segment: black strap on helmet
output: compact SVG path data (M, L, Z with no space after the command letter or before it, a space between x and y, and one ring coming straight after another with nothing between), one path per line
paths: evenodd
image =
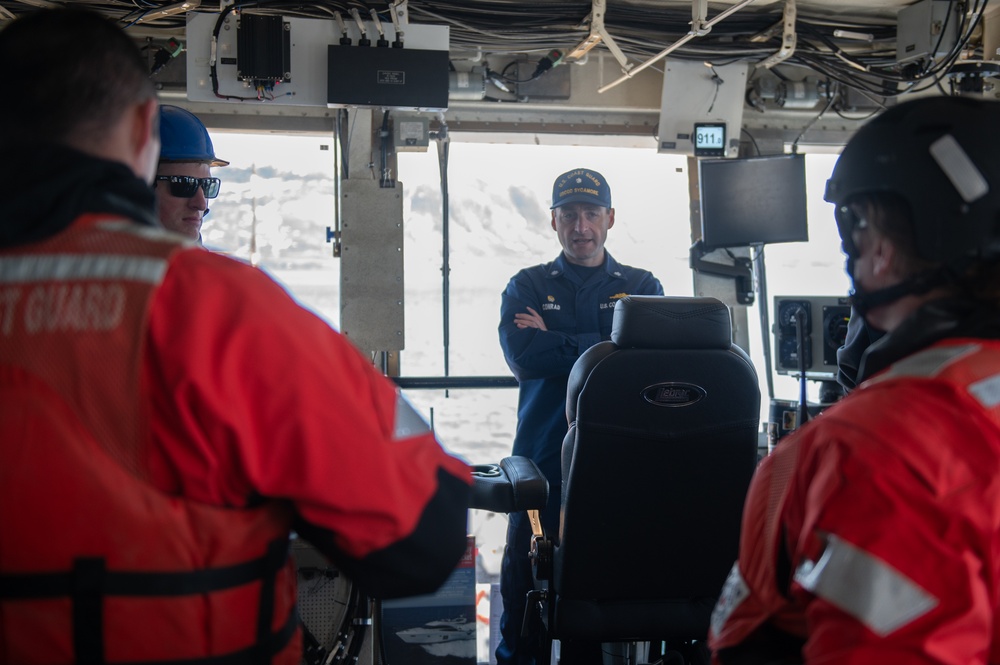
M928 292L935 288L955 283L959 277L969 268L974 261L971 257L963 257L947 264L915 275L898 284L888 287L869 291L859 288L856 283L850 297L850 302L862 316L873 308L891 303L907 295L920 295Z

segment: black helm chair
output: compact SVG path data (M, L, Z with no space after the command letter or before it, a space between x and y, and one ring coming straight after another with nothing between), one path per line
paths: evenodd
M548 589L539 593L542 610L547 628L545 639L580 639L603 642L667 641L668 646L706 640L710 614L737 553L743 501L757 461L760 394L756 373L747 355L732 343L729 308L714 298L631 296L617 302L611 339L591 347L577 360L568 381L567 414L570 426L562 448L563 481L559 538L536 539L537 578L548 581Z

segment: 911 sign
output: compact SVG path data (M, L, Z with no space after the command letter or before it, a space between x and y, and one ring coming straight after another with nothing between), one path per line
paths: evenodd
M726 138L726 127L725 123L695 123L694 130L694 156L715 156L719 157L724 156L725 152Z

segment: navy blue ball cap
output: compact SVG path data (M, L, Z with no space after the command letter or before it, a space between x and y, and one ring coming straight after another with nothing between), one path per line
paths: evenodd
M567 172L559 176L555 181L553 189L551 210L570 203L582 203L595 205L607 208L612 208L611 190L604 176L598 172L590 169L579 168Z

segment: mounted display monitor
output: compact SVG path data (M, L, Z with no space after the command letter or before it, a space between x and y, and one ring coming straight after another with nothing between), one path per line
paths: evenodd
M805 157L800 154L731 159L699 159L700 202L702 239L706 248L737 247L808 240L805 171Z

